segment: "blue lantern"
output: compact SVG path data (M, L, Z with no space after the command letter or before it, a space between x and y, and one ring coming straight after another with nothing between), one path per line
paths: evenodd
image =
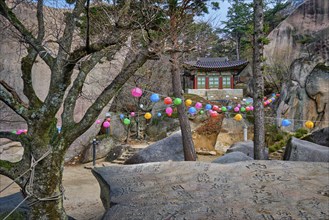
M120 119L124 119L125 116L122 114L119 115Z
M283 121L282 119L281 125L285 127L287 127L291 125L291 121L287 120L289 119L284 119Z
M195 107L190 107L188 111L190 114L195 114L197 111Z
M205 110L208 110L212 109L212 105L210 104L206 104L205 106Z
M229 112L232 108L232 106L227 106L227 110L229 110Z
M163 115L159 112L158 114L157 112L157 116L160 117Z
M159 95L154 93L154 95L153 93L150 97L150 100L153 102L158 102L160 99Z

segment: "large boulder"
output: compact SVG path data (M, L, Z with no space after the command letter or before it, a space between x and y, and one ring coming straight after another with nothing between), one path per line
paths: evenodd
M296 161L321 162L329 162L329 148L321 145L316 144L306 141L302 140L292 137L288 142L285 150L285 154L284 155L283 160Z
M247 137L249 140L253 139L253 125L249 124L246 120L244 123L237 121L232 118L224 118L222 122L222 124L220 132L217 136L217 139L215 145L215 149L218 153L223 154L224 154L231 145L237 142L243 141L244 139L244 126L247 125Z
M188 161L176 162L170 162L159 162L126 166L121 165L95 168L92 171L100 184L102 201L106 211L102 219L119 219L124 220L133 219L137 220L154 219L219 219L223 220L242 219L329 219L328 205L329 201L328 175L329 163L314 163L279 161L247 161L228 164L205 163Z
M218 158L211 162L214 163L221 163L219 164L233 163L242 161L253 160L253 158L248 156L244 153L237 151L238 152L233 152L226 154L225 155Z
M329 147L329 127L325 127L327 128L320 129L316 131L315 131L303 138L303 140L307 141L320 145Z
M182 161L184 160L184 156L181 132L177 132L172 135L164 139L154 143L145 148L137 153L126 161L125 164L133 164L153 162L166 161L170 160L175 161Z
M114 138L110 137L107 137L98 142L97 140L96 145L96 159L98 159L106 157L110 151L116 147L116 142ZM92 161L93 159L93 144L91 141L90 143L84 150L81 157L81 161L82 163L86 163Z
M316 121L316 127L323 128L329 126L329 107L325 107L329 105L329 87L328 89L329 80L329 1L325 0L310 0L300 3L296 9L268 35L270 43L264 47L264 53L267 68L270 72L263 76L267 84L266 88L281 88L280 95L277 106L277 124L281 124L281 118L287 118L294 119L291 126L283 128L284 130L293 131L303 126L304 120L311 120Z
M226 152L226 153L237 152L241 152L252 158L254 158L254 142L250 140L246 141L244 141L235 143L228 148ZM268 148L265 148L265 152L268 157Z

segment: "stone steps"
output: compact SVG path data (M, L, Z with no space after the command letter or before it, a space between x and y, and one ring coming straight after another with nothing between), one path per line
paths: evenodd
M124 152L116 159L112 161L111 162L111 163L118 164L124 164L126 160L127 160L132 157L135 153L139 152L142 148L133 148L129 146L128 146Z

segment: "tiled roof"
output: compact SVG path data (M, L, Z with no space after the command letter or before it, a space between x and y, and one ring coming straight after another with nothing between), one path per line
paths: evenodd
M200 58L196 61L190 61L186 62L186 64L192 67L196 68L215 69L219 69L236 68L246 66L248 63L248 61L241 60L231 61L224 57L217 57L215 58Z

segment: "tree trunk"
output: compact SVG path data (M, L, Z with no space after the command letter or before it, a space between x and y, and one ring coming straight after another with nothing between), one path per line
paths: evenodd
M254 87L254 93L253 95L255 111L254 112L255 121L254 126L254 159L261 160L268 159L265 151L265 143L264 108L263 104L264 90L264 81L262 73L263 67L262 68L263 46L263 0L254 0L254 27L253 50L253 65Z
M196 155L194 145L192 138L191 129L185 110L184 104L181 104L177 106L178 114L182 136L183 146L184 155L185 161L195 161L196 159ZM182 89L180 73L178 66L178 54L176 53L172 53L171 56L172 66L171 64L172 81L174 93L174 97L183 99L182 96Z
M31 212L30 219L68 219L64 209L63 204L63 195L62 176L64 165L64 157L65 153L64 150L58 150L60 149L64 149L64 147L52 146L50 154L46 156L35 166L35 170L31 174L29 183L27 183L25 188L23 189L23 193L27 196L29 196L28 201L31 205ZM34 152L32 153L36 160L40 159L49 149L45 145L37 147L33 145ZM25 155L26 158L31 155Z

